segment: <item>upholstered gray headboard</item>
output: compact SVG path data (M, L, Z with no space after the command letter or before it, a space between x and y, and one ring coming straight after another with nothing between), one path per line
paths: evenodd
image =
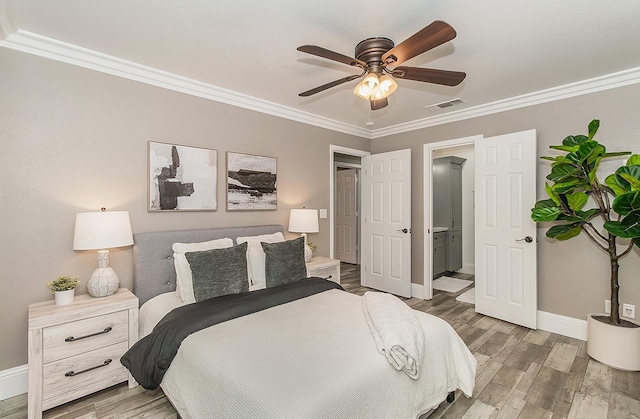
M138 298L141 305L148 300L157 295L176 290L176 277L173 258L172 244L177 242L186 243L193 243L207 241L226 237L231 238L235 241L237 237L270 234L283 231L283 225L260 225L256 226L228 227L185 230L147 232L134 234L134 245L133 249L134 265L133 292Z

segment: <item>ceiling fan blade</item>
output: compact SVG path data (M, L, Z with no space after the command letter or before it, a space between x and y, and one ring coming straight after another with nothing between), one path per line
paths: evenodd
M299 96L304 97L310 96L325 90L356 79L363 75L350 75L352 76L345 77L331 82L309 90L301 93L300 92Z
M466 77L466 73L462 72L414 67L406 67L403 66L394 68L392 75L396 78L418 81L450 86L456 86L462 82Z
M383 108L387 106L388 104L388 99L386 98L385 98L377 100L371 99L370 98L370 102L371 110L378 110Z
M360 60L314 45L304 45L297 48L297 50L303 52L339 62L352 66L363 68L366 66L366 63Z
M382 55L382 61L388 65L395 66L400 64L407 60L438 46L455 38L457 34L455 30L448 24L442 21L435 21Z

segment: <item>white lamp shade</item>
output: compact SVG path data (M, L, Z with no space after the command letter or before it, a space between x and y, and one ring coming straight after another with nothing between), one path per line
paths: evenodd
M133 245L133 239L128 211L105 211L103 212L94 212L78 213L76 217L73 250L84 250L103 249Z
M319 232L318 215L318 211L315 209L291 209L288 231L290 232L305 233L315 233Z

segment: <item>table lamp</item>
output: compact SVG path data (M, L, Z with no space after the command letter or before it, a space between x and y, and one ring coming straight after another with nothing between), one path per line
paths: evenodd
M301 233L304 238L305 262L309 262L312 257L312 252L307 243L307 233L315 233L319 232L318 215L318 211L315 209L306 209L291 209L288 231L291 232Z
M107 211L104 207L100 212L92 212L78 213L76 217L73 250L93 250L98 249L98 267L92 274L87 284L88 293L94 297L105 297L116 292L120 283L117 274L109 265L109 248L128 246L133 244L133 240L128 211Z

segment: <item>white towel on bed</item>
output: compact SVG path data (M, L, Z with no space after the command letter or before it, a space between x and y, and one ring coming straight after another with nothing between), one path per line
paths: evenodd
M368 291L363 296L363 310L370 330L379 353L385 355L390 364L397 370L401 370L413 379L418 379L423 360L425 339L422 327L412 309L396 297L386 293Z

